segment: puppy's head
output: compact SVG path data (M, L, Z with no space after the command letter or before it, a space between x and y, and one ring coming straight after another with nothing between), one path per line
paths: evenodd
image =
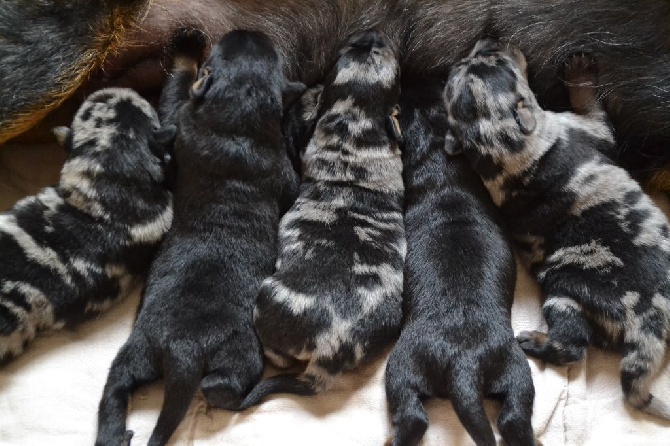
M523 149L525 138L534 132L537 124L537 115L541 110L528 84L525 58L518 49L504 45L492 39L484 39L477 43L470 55L452 68L445 90L445 102L449 115L449 122L466 152L470 150L477 150L492 154L491 151L518 151ZM453 153L458 150L454 146Z
M400 139L400 129L396 118L399 112L400 72L396 55L390 40L386 35L376 30L369 30L350 37L346 44L339 52L338 59L326 78L322 94L318 98L317 117L321 116L327 111L347 104L361 110L369 119L384 119L389 130L396 139Z
M282 61L269 37L261 32L238 30L227 34L213 47L209 56L200 68L195 82L191 88L191 102L199 118L207 120L211 125L224 125L228 123L238 128L240 124L252 119L256 122L266 116L281 116L282 105L303 92L305 88L304 84L288 82L283 73Z
M96 92L89 96L78 110L70 127L57 127L53 131L56 138L65 148L69 155L61 173L60 185L66 192L76 190L81 194L92 197L103 194L102 188L121 188L128 184L149 184L162 183L164 176L164 168L176 134L176 128L172 126L161 127L157 114L151 105L134 91L126 88L107 88ZM102 183L115 179L115 184Z

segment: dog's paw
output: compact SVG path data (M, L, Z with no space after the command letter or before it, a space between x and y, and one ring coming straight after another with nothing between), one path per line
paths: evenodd
M520 346L524 351L533 350L533 351L542 346L546 343L547 339L547 335L543 333L536 331L524 331L515 336Z
M182 27L175 31L171 39L169 48L174 57L181 57L193 59L199 62L203 59L205 50L209 40L207 35L202 31L196 28L190 27Z
M584 53L577 53L572 56L566 61L564 69L564 79L567 84L574 86L592 86L596 84L597 74L597 64L595 58L588 54Z
M130 446L132 437L134 436L134 431L130 430L126 430L123 437L121 444L121 446Z

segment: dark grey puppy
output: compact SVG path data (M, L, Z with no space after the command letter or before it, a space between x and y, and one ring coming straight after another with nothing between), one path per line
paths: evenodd
M622 349L621 382L626 399L633 407L670 420L670 406L650 394L649 383L663 361L670 332L670 251L669 228L666 218L632 178L607 157L615 143L607 117L595 98L595 65L586 56L575 56L567 65L565 75L573 108L579 113L550 113L541 109L528 85L524 57L518 50L503 48L495 41L481 41L469 57L456 66L450 76L446 94L451 124L462 143L464 151L482 177L494 200L501 209L524 255L547 296L543 309L550 333L525 332L517 336L521 346L528 354L555 364L581 360L590 344Z
M135 92L129 89L109 88L90 95L76 113L71 128L60 127L53 130L68 152L58 185L44 189L38 195L21 200L9 211L0 215L0 361L20 354L36 332L74 324L109 307L143 279L159 242L173 221L171 195L163 186L165 156L175 134L174 127L161 129L156 111Z
M166 120L178 119L179 131L175 145L175 158L178 167L175 186L175 218L150 272L143 301L133 331L113 362L100 404L97 445L116 445L131 438L132 432L126 432L125 418L130 394L140 385L163 377L165 382L165 400L149 444L156 445L166 443L184 416L199 385L209 403L221 408L236 408L244 396L261 377L263 368L263 350L253 328L252 313L261 280L272 273L276 256L277 230L280 216L297 192L297 179L284 148L281 126L283 94L294 87L304 92L304 85L289 84L281 71L281 61L268 37L258 32L237 31L227 34L214 47L195 80L195 66L205 46L205 35L195 30L182 30L174 38L175 72L165 87L161 107L165 110L179 110L176 115L165 112Z
M386 394L392 416L393 434L389 443L395 445L418 445L428 425L428 418L420 399L435 395L449 397L460 420L477 445L495 445L496 441L483 407L484 395L503 401L497 425L507 445L531 445L535 443L531 424L534 390L528 361L515 339L510 318L516 275L515 261L511 245L504 231L501 217L479 177L464 157L449 157L445 148L455 142L449 130L442 94L444 84L422 78L408 86L403 84L400 122L405 141L403 157L405 188L405 223L408 249L405 267L405 326L389 358L386 373Z
M399 332L402 318L401 297L405 243L402 209L403 192L401 159L398 143L400 132L395 117L400 88L398 63L386 36L377 31L368 31L351 38L343 49L320 94L310 91L308 97L318 96L314 110L303 113L307 128L315 121L313 133L302 155L303 180L298 200L280 222L279 254L276 273L263 282L254 314L254 322L268 358L279 367L286 367L296 360L308 362L303 374L280 375L261 382L243 401L242 408L255 404L270 393L313 394L328 388L341 371L354 368L362 361L380 352Z

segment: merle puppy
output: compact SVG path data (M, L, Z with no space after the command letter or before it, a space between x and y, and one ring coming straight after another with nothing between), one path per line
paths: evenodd
M499 430L508 445L531 445L535 443L531 423L534 389L528 361L514 337L510 317L516 277L514 256L499 214L481 180L464 157L449 157L445 147L456 143L450 133L442 95L443 83L422 80L409 86L403 85L401 125L405 141L403 157L405 188L405 222L408 249L405 267L405 326L389 358L386 373L386 392L393 423L392 445L418 445L429 423L421 399L434 395L449 396L460 420L478 445L495 445L496 441L483 407L484 395L501 399L503 404L498 421Z
M175 220L151 269L144 297L133 331L113 362L99 408L97 445L116 445L131 438L132 432L126 432L125 420L129 397L137 386L163 377L165 381L165 400L149 445L165 444L185 414L198 385L211 405L224 408L236 408L243 397L261 377L263 368L263 349L253 329L252 312L261 280L271 274L276 256L277 228L282 208L297 192L296 176L284 149L281 127L283 93L294 88L304 91L304 86L289 84L281 71L281 61L268 37L258 32L237 31L227 34L214 47L195 78L195 65L205 47L205 36L197 30L182 30L174 37L175 71L165 88L161 108L179 110L176 115L165 112L166 119L178 119L179 131L175 145L175 156L178 167L175 189Z
M307 95L314 104L312 111L303 113L306 130L316 121L309 143L302 154L303 179L298 200L281 221L277 272L263 282L254 313L254 323L268 358L279 367L289 366L294 360L307 361L306 369L301 375L285 374L264 380L246 397L241 407L249 407L271 393L313 394L328 388L341 371L354 368L362 361L380 352L399 332L402 318L401 297L405 243L402 209L403 192L401 159L398 143L400 132L396 118L400 87L398 63L386 36L373 30L352 37L343 49L321 92L309 91Z
M175 127L161 128L155 110L135 92L129 89L109 88L90 95L76 113L71 128L61 127L54 129L57 138L69 153L58 185L44 189L38 195L21 200L9 211L0 215L0 360L6 360L21 353L26 343L35 337L36 332L74 324L108 308L142 280L158 244L172 222L171 194L163 186L166 153L175 135Z
M523 332L517 337L525 352L555 365L582 360L587 347L592 344L622 349L621 382L626 399L633 407L670 420L670 407L649 392L650 381L663 361L670 332L670 256L669 228L666 218L630 176L606 157L615 143L609 123L595 96L595 65L587 56L575 56L564 69L571 102L577 113L548 113L539 107L528 85L523 54L512 48L506 49L496 42L488 40L478 43L468 58L456 66L450 75L446 95L451 124L462 143L463 149L483 179L495 202L501 209L524 255L547 296L543 311L549 327L549 333Z

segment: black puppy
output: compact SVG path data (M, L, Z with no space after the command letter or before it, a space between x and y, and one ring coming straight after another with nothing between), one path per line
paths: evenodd
M422 398L436 395L449 397L460 420L478 445L496 445L495 438L483 408L484 395L504 401L498 421L499 431L508 445L533 445L534 439L531 424L534 389L527 359L515 340L511 325L510 314L515 284L515 262L511 246L504 232L500 214L478 176L464 157L449 157L444 146L454 144L448 125L440 83L422 80L403 87L400 121L406 143L403 152L405 195L405 223L408 248L405 269L405 327L389 358L386 373L386 392L393 423L392 445L415 445L420 441L428 425L428 418L421 402Z
M386 36L374 30L352 37L343 49L321 92L317 89L307 92L300 107L305 111L295 116L310 133L309 143L302 153L303 180L299 197L281 221L277 272L263 282L254 313L254 323L268 358L281 368L297 360L309 362L301 375L280 375L261 382L245 399L242 408L255 404L270 393L313 394L327 389L340 372L354 368L363 361L379 353L400 331L402 275L405 247L402 213L402 167L398 142L400 135L395 117L399 95L399 72L396 58Z
M69 154L61 172L59 185L42 190L38 195L21 200L8 212L0 215L0 360L18 355L38 331L59 328L66 324L72 325L109 307L144 278L159 242L170 226L172 219L172 199L163 184L165 155L175 136L175 128L160 128L158 115L148 102L130 89L112 88L99 91L89 96L75 115L71 128L57 127L54 132Z
M194 79L194 64L202 54L206 39L199 31L180 31L174 38L175 72L165 87L161 108L180 111L176 114L163 113L168 121L174 116L178 119L179 132L175 146L175 156L178 167L175 189L175 220L151 269L143 301L133 331L113 362L100 404L97 445L117 445L124 440L126 411L130 394L137 386L163 377L165 381L165 400L149 444L156 445L166 443L183 417L199 384L208 402L217 407L236 408L244 395L262 377L263 353L253 327L252 311L261 280L271 274L276 255L277 227L284 203L289 203L297 191L296 178L284 148L281 127L283 94L294 87L304 91L304 86L289 84L281 71L282 64L269 38L258 32L238 31L229 33L218 42ZM129 432L125 436L127 442L133 433Z

